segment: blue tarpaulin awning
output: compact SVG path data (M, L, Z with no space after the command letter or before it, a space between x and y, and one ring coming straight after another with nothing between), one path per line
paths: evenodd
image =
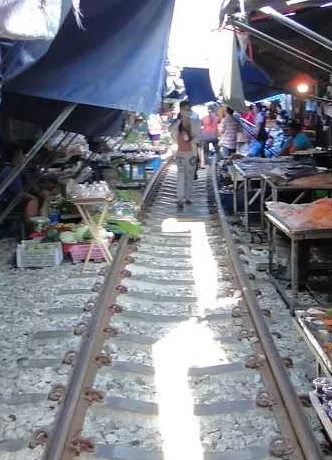
M245 96L247 100L252 101L275 94L280 93L280 89L274 89L271 85L271 81L267 75L258 67L253 63L247 60L242 66L240 63L240 69L242 82ZM187 95L193 105L197 105L216 100L216 97L213 91L210 80L209 69L205 68L184 68L182 73Z
M46 54L27 70L5 83L4 88L5 92L21 94L49 100L77 103L96 107L137 111L148 113L155 109L160 100L164 81L164 66L174 5L174 0L99 0L95 3L88 0L81 0L81 6L85 30L78 29L73 12L69 13L63 25ZM6 73L8 77L15 73L15 62L22 68L21 64L24 56L34 59L30 51L39 47L37 42L21 44L21 48L15 45L6 57Z

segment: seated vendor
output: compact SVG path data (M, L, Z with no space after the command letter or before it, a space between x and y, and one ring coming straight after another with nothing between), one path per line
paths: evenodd
M43 177L38 180L31 191L30 198L26 200L25 207L25 217L28 222L31 218L40 216L44 217L48 217L49 213L49 206L50 202L58 197L61 193L59 184L57 178L54 176L49 175Z
M286 141L281 150L280 155L282 156L289 155L297 151L311 149L312 145L310 140L305 133L302 132L302 126L298 123L293 121L288 124L289 130L289 136Z

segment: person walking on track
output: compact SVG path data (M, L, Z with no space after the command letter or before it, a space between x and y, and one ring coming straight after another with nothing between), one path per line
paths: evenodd
M197 157L197 145L199 144L200 126L200 121L191 117L191 107L189 101L182 101L180 104L180 113L178 119L171 127L171 132L174 140L177 145L177 149L176 160L178 172L177 179L177 205L181 210L185 204L192 204L192 199L191 199L194 177L196 169Z

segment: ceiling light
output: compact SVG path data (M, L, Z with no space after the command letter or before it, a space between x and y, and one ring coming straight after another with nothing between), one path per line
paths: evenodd
M294 16L297 14L295 12L291 12L283 15L287 17L290 16Z
M310 0L287 0L286 2L287 6L289 6L302 3L309 1Z
M332 2L328 2L328 3L321 5L320 4L320 8L324 8L327 7L332 6Z

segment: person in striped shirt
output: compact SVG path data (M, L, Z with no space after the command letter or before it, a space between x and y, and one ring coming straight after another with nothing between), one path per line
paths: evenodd
M221 142L223 149L223 157L227 158L236 153L237 137L238 133L241 131L241 127L239 123L234 116L234 110L229 107L226 107L225 115L222 121L221 128L222 139Z

